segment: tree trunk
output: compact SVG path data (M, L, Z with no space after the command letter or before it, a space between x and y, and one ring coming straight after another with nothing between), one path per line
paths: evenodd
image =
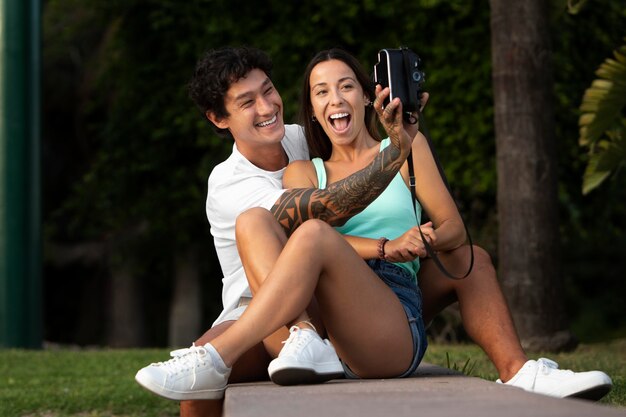
M194 247L185 252L181 252L176 255L175 260L175 274L174 293L172 301L169 319L168 345L174 347L187 347L201 335L201 299L200 276L198 264L198 251Z
M503 290L508 300L522 344L526 349L556 351L574 347L576 342L569 331L564 308L563 280L560 272L558 208L557 203L557 174L556 170L552 70L547 2L543 0L491 0L491 29L498 183L499 269Z
M110 272L111 278L108 337L107 345L112 347L121 348L142 346L144 341L144 325L141 304L141 300L136 275L133 270L132 262L125 256L109 253Z

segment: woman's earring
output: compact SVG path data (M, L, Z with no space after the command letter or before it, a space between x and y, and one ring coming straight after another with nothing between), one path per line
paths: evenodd
M317 122L317 120L315 116L312 116L311 119L313 122Z
M365 102L365 107L372 107L373 105L373 103L369 100L367 100L366 104Z

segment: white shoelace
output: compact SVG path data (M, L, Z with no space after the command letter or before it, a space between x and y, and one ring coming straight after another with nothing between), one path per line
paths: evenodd
M194 388L196 381L196 366L199 364L204 364L208 355L207 350L202 346L196 346L195 343L189 348L185 348L172 351L170 354L173 358L164 362L153 363L152 366L161 366L166 368L167 374L163 382L164 387L167 377L167 376L175 374L181 371L185 371L191 369L193 370L193 381L190 389Z
M535 385L537 381L537 376L540 372L544 375L549 375L553 370L558 369L558 364L550 359L544 358L540 358L536 361L535 374L532 380L532 389L535 390Z
M280 356L288 355L294 352L299 352L307 343L311 336L308 332L305 332L299 327L295 325L290 327L290 335L287 340L283 341L284 346L280 352Z
M541 371L542 373L546 375L551 373L553 369L558 369L558 363L549 359L545 358L541 358L537 360L538 367L537 372Z

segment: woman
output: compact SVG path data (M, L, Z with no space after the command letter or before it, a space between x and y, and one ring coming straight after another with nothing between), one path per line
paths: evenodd
M376 95L367 75L360 67L356 59L341 49L331 49L317 54L307 67L301 105L303 122L309 147L313 161L298 161L289 165L282 182L285 188L322 187L346 177L370 163L377 153L389 145L389 138L381 142L374 121L374 112L370 105ZM414 342L413 359L404 371L393 376L403 376L412 372L420 361L426 346L421 313L421 300L416 278L419 267L419 256L426 256L425 249L417 226L421 209L418 203L418 213L414 212L408 182L408 168L406 162L401 171L383 193L371 205L338 228L361 258L366 259L370 270L367 276L379 278L395 293L395 297L385 297L384 301L391 309L401 305L405 310L409 323L390 314L386 319L397 331L390 340L401 342L406 332L410 332ZM449 250L464 244L465 234L460 216L439 174L425 137L414 128L415 136L412 147L416 181L416 197L431 215L432 221L422 226L422 231L436 250ZM374 363L363 364L350 349L353 344L348 342L333 329L334 317L323 317L330 337L341 358L348 366L346 373L350 376L358 366L360 376L382 376L386 371ZM403 346L402 351L410 350L408 346ZM366 344L375 352L373 344ZM374 302L383 302L382 297ZM369 314L363 318L368 321Z

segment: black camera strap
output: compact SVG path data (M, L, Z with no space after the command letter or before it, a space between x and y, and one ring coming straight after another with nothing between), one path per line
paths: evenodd
M470 249L470 264L466 273L461 276L456 276L450 273L443 265L436 252L428 242L418 223L418 227L419 231L427 253L446 277L457 280L466 278L471 272L474 264L474 256L472 239L466 224L461 216L468 240ZM439 171L441 177L453 200L454 201L450 187L439 159L436 154L430 137L423 123L423 115L418 110L418 117L420 121L420 131L422 131L426 139L432 155ZM417 216L416 198L416 187L412 154L411 150L407 159L409 171L409 180L414 211Z
M454 202L455 201L448 182L429 135L424 125L423 116L420 111L419 88L408 88L407 93L413 95L409 99L411 106L404 109L403 120L408 123L413 124L420 122L420 129L426 138L428 145L441 177ZM427 253L446 277L457 280L464 279L471 273L474 263L474 256L472 239L466 224L461 216L468 240L470 248L470 264L466 273L461 276L456 276L450 273L443 265L436 252L428 242L420 227L420 220L418 217L418 228ZM411 54L415 54L407 46L400 46L399 50L402 54L404 77L408 86L419 80L413 77L413 72L418 68L411 68L411 62L417 62L411 59ZM417 216L415 181L412 153L411 151L408 157L409 179L411 195L415 215ZM417 108L413 108L413 103L416 103ZM417 118L412 114L417 111ZM420 78L420 84L424 81ZM425 213L427 217L429 213Z

